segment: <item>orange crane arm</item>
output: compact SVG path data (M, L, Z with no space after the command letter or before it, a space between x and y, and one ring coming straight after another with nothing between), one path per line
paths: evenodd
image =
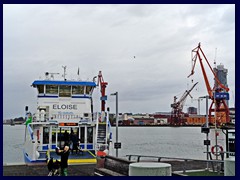
M206 74L206 72L203 65L202 59L200 55L200 51L201 52L209 67L214 76L215 79L221 88L225 89L228 93L229 89L229 88L224 86L219 80L217 77L216 73L214 72L207 59L203 51L202 51L200 43L199 43L197 47L192 50L192 53L196 53L192 59L193 63L191 74L188 77L192 76L194 74L194 70L196 63L197 58L199 59L201 68L203 75L206 86L208 93L209 96L212 100L213 98L213 89L211 89L208 78Z
M216 74L213 70L208 61L204 53L201 48L200 46L200 51L201 51L207 63L213 74L215 79L220 87L226 90L227 93L229 90L229 88L223 85L218 78Z

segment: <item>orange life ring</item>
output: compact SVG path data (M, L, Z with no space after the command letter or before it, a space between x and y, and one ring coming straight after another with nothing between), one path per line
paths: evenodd
M97 156L106 156L106 153L103 151L97 151Z
M214 145L216 146L212 146L211 151L213 155L218 156L223 152L223 147L219 145ZM218 149L216 152L215 149Z

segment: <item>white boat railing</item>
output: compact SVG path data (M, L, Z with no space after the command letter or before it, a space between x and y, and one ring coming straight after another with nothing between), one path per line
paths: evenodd
M99 120L99 114L97 111L96 120L96 127L95 140L95 155L97 153L98 147L97 138L98 140L98 134Z
M53 120L62 121L63 119L63 118L56 117L54 118L50 118L51 114L47 112L43 113L38 113L38 112L34 114L33 115L33 120L31 121L36 122L47 122ZM78 121L82 123L88 123L92 124L91 123L96 121L96 119L92 119L91 113L88 114L91 114L86 117L81 117L77 116L73 118L74 117L66 117L65 119L70 119L74 121ZM84 112L83 114L85 114Z

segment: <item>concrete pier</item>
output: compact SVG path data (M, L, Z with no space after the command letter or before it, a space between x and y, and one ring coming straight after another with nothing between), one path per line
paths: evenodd
M90 163L69 165L68 170L68 176L95 176L93 175L101 176L99 175L108 176L129 176L129 165L136 162L110 156L106 156L106 157L100 160L104 160L98 162L101 163L101 166L94 163ZM47 176L49 172L48 173L48 168L46 164L37 165L33 165L29 166L25 164L12 164L3 164L3 176ZM188 171L197 170L202 170L206 169L207 165L206 161L198 160L186 160L188 161L182 160L170 159L166 160L162 160L157 162L152 160L150 163L167 163L171 165L172 176L178 176ZM217 164L213 162L213 166L210 162L210 167L215 167ZM150 161L141 161L141 163L146 163Z

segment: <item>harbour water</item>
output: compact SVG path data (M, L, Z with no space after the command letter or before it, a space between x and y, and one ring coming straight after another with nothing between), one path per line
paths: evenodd
M126 158L126 155L131 154L148 155L155 156L170 157L181 158L202 159L206 159L206 146L203 145L203 142L206 138L206 134L201 133L201 127L118 127L118 141L121 142L121 149L118 150L118 157ZM25 129L25 125L17 125L13 126L7 125L3 125L3 163L19 163L23 162L23 146ZM225 148L225 136L222 131L218 131L219 135L217 139L217 143ZM114 155L114 157L116 153L113 144L116 138L115 133L116 128L112 127L113 136L113 140L112 145L110 148L110 155ZM211 141L211 146L215 144L215 130L212 129L210 132L209 137Z

